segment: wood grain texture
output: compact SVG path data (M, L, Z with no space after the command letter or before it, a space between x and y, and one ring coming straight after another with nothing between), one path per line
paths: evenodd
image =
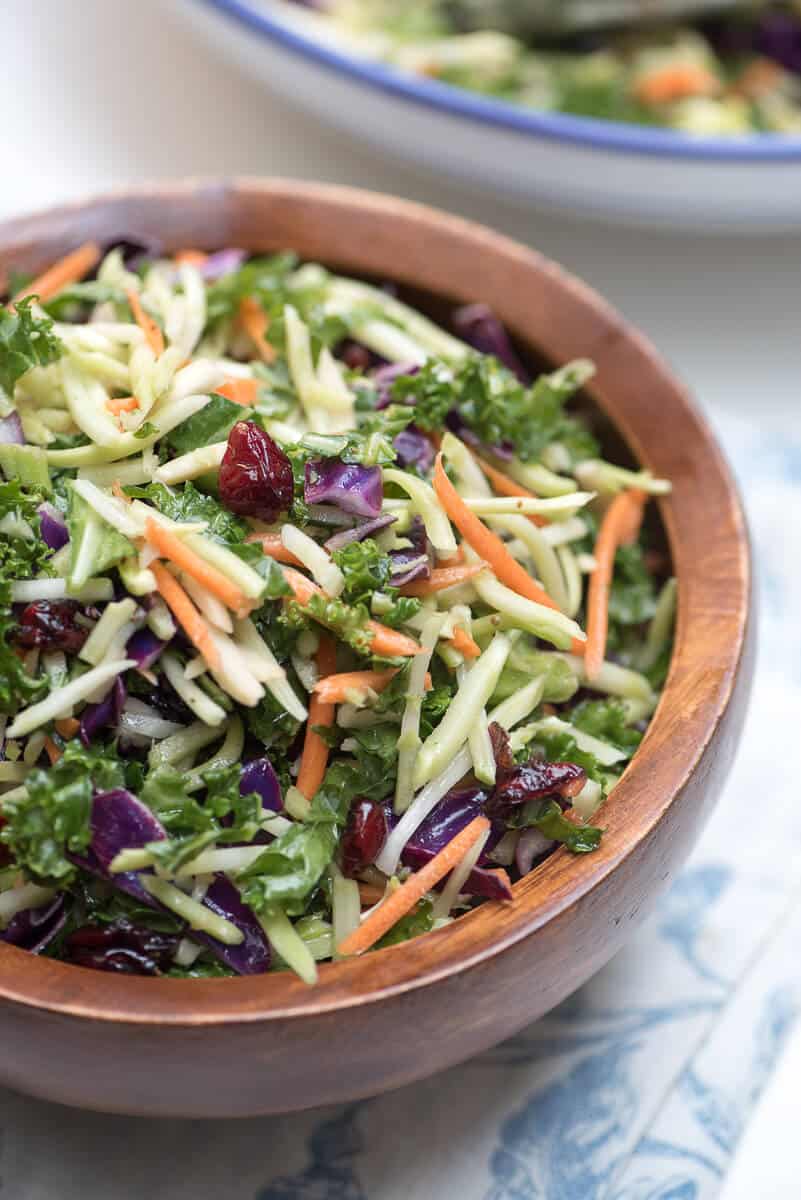
M613 955L674 876L710 813L734 754L745 712L753 655L748 537L734 484L709 430L687 395L648 343L590 289L535 252L462 220L399 200L337 187L246 179L194 182L118 194L0 225L0 270L39 270L82 241L130 236L159 237L167 248L242 246L257 252L287 248L351 273L389 278L453 302L487 301L523 344L557 364L576 356L593 358L599 371L589 391L643 464L674 482L674 492L658 503L680 587L676 646L668 684L643 744L599 817L607 832L598 853L578 858L560 850L516 886L512 903L486 904L441 932L356 960L322 967L319 987L310 989L288 974L249 979L194 981L118 978L31 956L10 946L0 945L1 1082L42 1097L101 1110L191 1116L234 1116L296 1109L373 1094L447 1067L512 1034L565 998Z

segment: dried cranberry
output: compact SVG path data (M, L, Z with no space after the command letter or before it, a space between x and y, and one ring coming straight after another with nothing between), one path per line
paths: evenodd
M491 722L488 729L496 766L496 777L498 781L515 770L515 761L512 753L508 734L505 729L496 722Z
M367 370L373 361L373 357L368 349L363 344L348 340L337 349L337 354L348 367L354 370Z
M76 618L81 611L77 602L66 600L41 600L29 604L22 612L16 641L25 648L37 647L44 650L58 650L68 653L74 653L80 650L88 636L89 630L77 623Z
M229 435L227 448L220 467L218 483L221 500L229 510L239 515L254 517L270 522L289 509L294 497L293 471L289 459L268 434L252 421L236 422Z
M138 927L125 919L106 926L86 926L73 931L65 941L65 958L74 964L105 971L144 975L159 975L171 965L178 942L178 936Z
M387 835L387 822L385 812L382 806L366 798L357 798L351 805L347 825L342 837L341 848L342 871L345 876L352 878L356 876L375 860L382 848Z
M572 798L580 792L586 782L586 773L580 766L565 762L548 762L541 760L533 759L528 763L518 767L496 785L487 812L500 812L511 807L552 796L562 799Z

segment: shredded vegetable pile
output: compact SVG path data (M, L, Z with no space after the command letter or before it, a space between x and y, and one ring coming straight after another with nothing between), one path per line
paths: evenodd
M334 275L289 253L255 259L236 249L161 257L156 248L124 242L107 251L85 244L35 279L12 279L0 325L0 938L25 949L93 969L188 978L290 969L311 984L319 962L391 945L446 924L477 903L507 901L513 884L559 845L578 855L595 850L603 834L592 818L637 748L668 669L676 591L666 555L642 525L646 503L670 484L604 460L587 420L569 410L593 367L579 360L532 379L503 327L480 302L455 311L449 333L398 299L394 291Z
M797 133L801 131L801 13L798 3L767 3L762 0L562 0L558 4L515 0L429 0L401 6L393 0L318 0L310 6L321 10L328 27L358 50L409 72L536 109L615 121L668 127L691 135L736 136L751 133Z

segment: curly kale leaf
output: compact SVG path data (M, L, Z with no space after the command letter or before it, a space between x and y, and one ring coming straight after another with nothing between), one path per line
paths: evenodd
M90 823L93 792L109 790L125 786L125 773L122 764L108 749L85 749L78 741L70 741L56 764L46 769L34 769L25 780L25 794L16 799L6 800L3 809L5 821L0 838L11 850L17 865L35 880L63 885L74 878L76 870L67 853L82 853L89 845L92 837Z
M13 308L0 305L0 386L10 397L18 380L34 367L48 365L58 359L63 353L63 343L53 332L53 321L47 317L37 317L32 310L35 297L27 297L16 302Z

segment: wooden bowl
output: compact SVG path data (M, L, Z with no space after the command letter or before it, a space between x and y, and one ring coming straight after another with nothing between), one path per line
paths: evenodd
M598 364L590 395L612 420L637 460L674 483L673 495L658 504L678 580L678 625L671 674L644 742L600 816L606 832L599 852L577 858L561 849L515 886L512 903L486 903L440 932L354 960L321 966L319 986L310 989L290 974L204 981L118 977L51 961L0 943L1 1082L41 1097L98 1110L186 1116L240 1116L297 1109L371 1095L443 1069L511 1035L561 1001L609 960L668 885L703 827L729 767L743 720L752 668L749 546L743 515L730 473L706 424L683 389L648 343L590 289L538 254L480 227L414 204L361 191L287 181L192 182L116 194L0 225L0 269L38 270L86 239L114 239L123 234L159 238L167 248L243 246L255 252L286 248L351 273L382 277L452 302L487 301L523 345L556 364L581 355Z

